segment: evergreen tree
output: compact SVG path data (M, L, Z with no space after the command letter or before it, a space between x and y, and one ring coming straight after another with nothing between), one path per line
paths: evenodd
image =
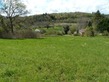
M105 31L108 31L109 33L109 18L103 18L97 25L97 30L102 33Z
M100 12L98 9L97 11L94 15L93 20L94 25L97 26L98 24L104 17Z

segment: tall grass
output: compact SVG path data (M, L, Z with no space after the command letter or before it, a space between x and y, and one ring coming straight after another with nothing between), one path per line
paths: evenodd
M49 37L42 39L25 39L19 40L1 39L0 42L0 82L109 82L109 38L99 37L91 37L93 38L85 37L78 37L66 36L63 36L59 37Z

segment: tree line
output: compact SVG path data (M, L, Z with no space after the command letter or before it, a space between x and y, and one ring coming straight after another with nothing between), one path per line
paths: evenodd
M26 28L27 30L27 28L32 29L34 27L44 27L49 28L51 24L52 26L56 23L76 23L78 26L76 28L78 34L78 30L80 30L84 28L87 28L93 31L93 30L99 33L108 33L109 31L109 20L108 15L105 15L101 14L99 10L97 12L93 13L73 12L75 13L70 12L72 13L55 13L49 14L45 13L40 15L26 16L24 15L28 13L28 11L26 9L25 3L24 5L21 1L22 0L6 0L1 2L0 1L1 5L0 11L3 15L0 16L0 32L1 32L0 34L2 35L6 34L11 33L11 35L15 35L15 31L16 33L19 29L21 30ZM66 28L64 25L63 27L65 31L66 35L69 28L67 27L69 27L67 24ZM67 28L67 32L66 30Z

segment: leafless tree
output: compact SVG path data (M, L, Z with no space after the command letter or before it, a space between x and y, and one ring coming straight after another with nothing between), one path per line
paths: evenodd
M21 0L2 0L2 5L0 9L1 13L6 16L9 21L9 27L11 32L14 33L14 26L13 22L15 21L16 17L26 14L27 12L25 4L22 3Z

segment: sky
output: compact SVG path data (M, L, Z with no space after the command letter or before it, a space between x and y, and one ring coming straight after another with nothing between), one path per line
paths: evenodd
M27 7L27 9L30 13L30 15L40 14L47 13L54 13L69 12L90 12L88 13L97 12L95 11L100 10L100 12L105 14L109 14L109 0L22 0L22 1Z
M109 14L109 0L23 0L26 5L28 10L29 10L31 15L38 14L49 13L53 13L68 12L90 12L88 13L97 12L95 11L100 10L100 12L105 14Z

